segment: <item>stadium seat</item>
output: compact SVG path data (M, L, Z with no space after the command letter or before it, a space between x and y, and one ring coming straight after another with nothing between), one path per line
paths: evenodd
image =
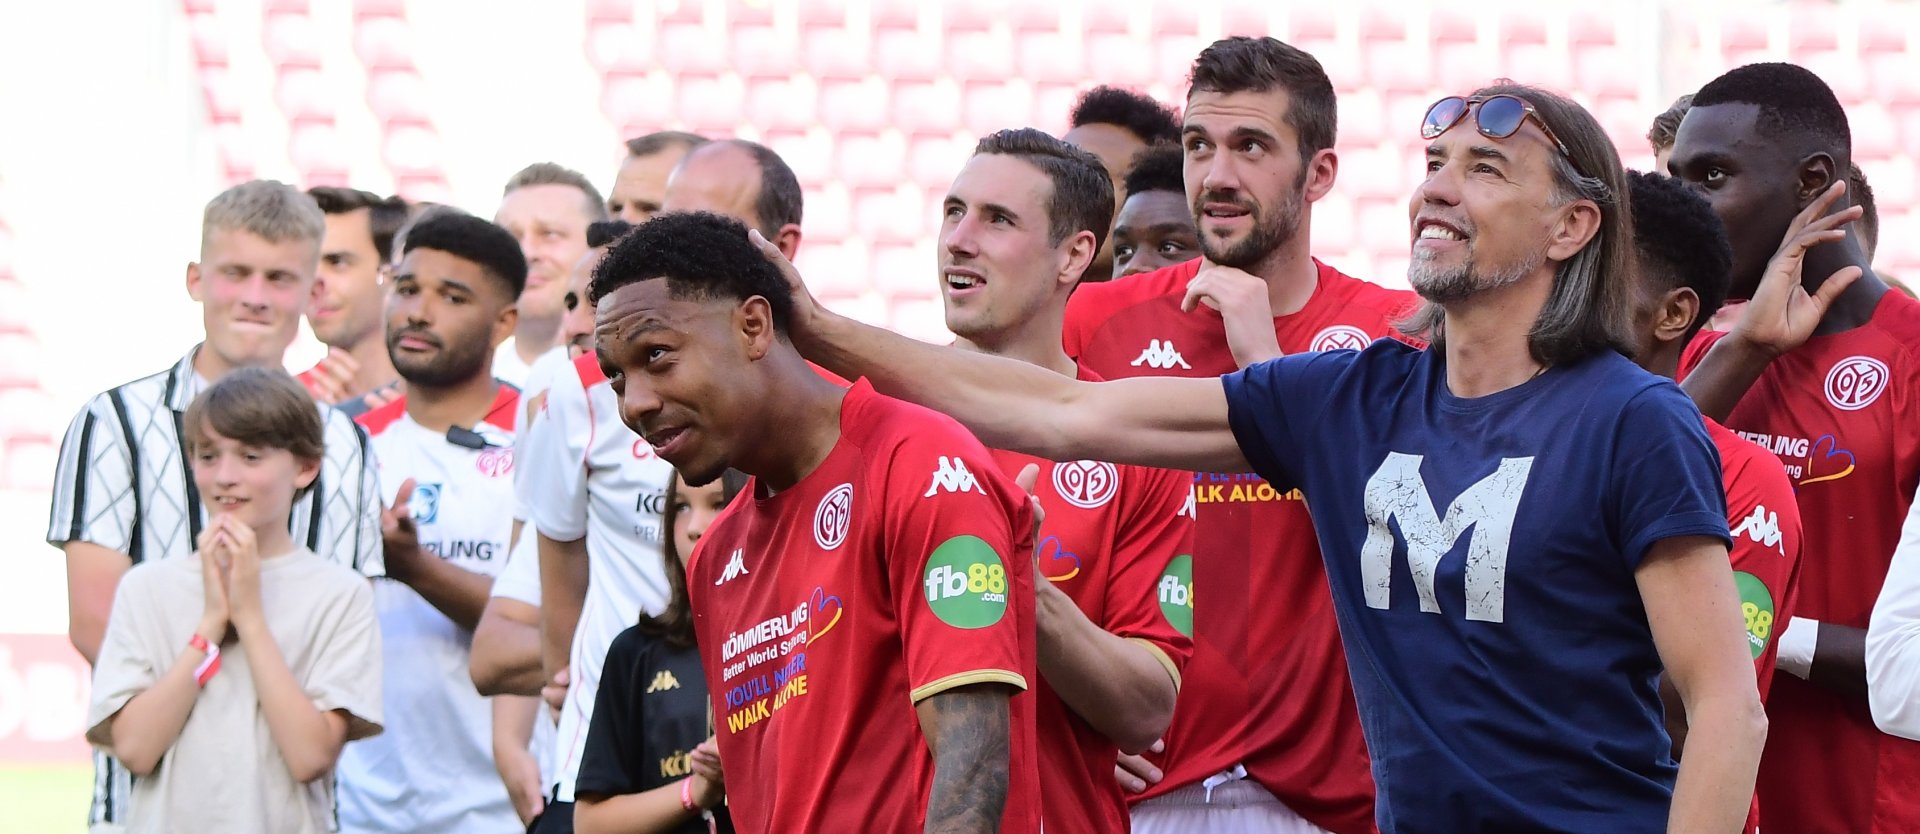
M1023 82L1011 81L1004 83L967 85L962 91L962 118L965 132L974 136L981 136L1009 126L1010 117L1014 120L1022 119L1032 112L1033 97L1031 89Z
M585 0L586 19L591 24L605 22L631 22L634 18L634 0Z
M219 18L211 14L195 14L188 16L186 20L196 62L202 69L215 66L223 67L227 65L228 55L224 28Z
M749 82L747 89L749 118L755 127L765 131L804 131L818 122L817 106L818 87L810 78L803 75L784 79L762 79Z
M1199 5L1189 0L1150 0L1152 6L1150 32L1155 39L1170 37L1199 37Z
M1353 201L1349 195L1350 191L1341 188L1337 184L1333 193L1312 205L1312 247L1315 253L1343 251L1353 248L1356 243L1356 236Z
M418 176L437 175L441 169L439 161L442 157L440 138L430 126L407 123L394 123L389 125L384 142L383 157L389 168L399 176L413 175Z
M1435 76L1423 45L1393 40L1367 43L1362 49L1368 87L1384 93L1427 93L1431 88Z
M1431 11L1429 21L1429 39L1436 44L1473 44L1478 42L1480 22L1484 14L1476 10L1461 10L1436 8Z
M1901 147L1897 140L1897 127L1891 113L1877 101L1865 100L1849 104L1847 111L1854 158L1858 160L1877 159L1890 157L1900 152Z
M407 22L401 18L384 16L365 19L356 26L354 35L356 52L364 66L370 71L393 69L409 69L413 68L412 47L413 32Z
M732 68L747 78L789 78L801 69L797 47L792 38L784 36L776 29L766 26L737 27L733 32Z
M1920 26L1920 15L1916 15L1911 7L1880 6L1866 7L1857 6L1859 16L1857 44L1862 54L1880 54L1885 53L1910 54L1913 48L1912 33L1916 26Z
M688 24L662 25L657 34L656 51L663 65L675 73L718 74L731 68L726 37L705 26Z
M908 171L912 180L928 192L931 197L943 198L953 179L970 157L976 141L947 136L917 138L911 144L908 153Z
M1882 53L1866 57L1867 75L1871 80L1871 94L1875 100L1890 106L1920 105L1920 54ZM1920 146L1909 144L1907 148L1920 150Z
M931 298L918 298L904 297L891 299L887 319L887 326L908 337L935 344L952 344L954 337L944 326L944 303L936 296Z
M305 67L298 67L282 71L275 82L275 100L281 112L291 121L319 121L332 122L334 118L333 101L333 91L319 70Z
M816 28L802 31L804 45L803 60L805 69L820 80L835 80L858 79L866 77L869 64L866 39L844 29L834 28Z
M898 182L905 163L905 144L896 132L877 135L842 135L835 150L836 158L835 172L842 182L853 188L869 188L888 187Z
M744 107L746 93L738 76L732 74L715 77L683 77L678 84L678 102L675 114L690 131L710 135L728 135L736 132L748 122L749 117Z
M1628 49L1606 46L1582 46L1576 48L1575 63L1577 78L1572 88L1585 95L1594 97L1613 96L1633 97L1639 94L1641 77L1652 64L1638 59Z
M1521 83L1537 86L1565 94L1572 91L1572 77L1566 52L1544 45L1527 44L1510 47L1507 51L1505 63L1513 79Z
M56 412L50 397L34 383L16 385L0 385L0 444L18 438L26 438L40 435L44 425Z
M947 70L951 77L961 82L994 81L1017 77L1013 47L1010 35L1003 32L962 32L951 34L948 41Z
M848 23L847 0L808 0L808 2L797 3L800 25L804 27L842 27Z
M1518 46L1544 46L1547 42L1547 23L1544 18L1536 14L1514 10L1498 17L1499 40L1504 50L1509 51Z
M1026 32L1017 36L1017 70L1020 76L1032 82L1072 85L1082 82L1086 76L1081 44L1069 36L1053 32Z
M946 78L943 44L937 35L927 35L911 30L883 30L875 34L874 71L884 79L895 82L930 81Z
M1400 200L1370 199L1357 204L1355 217L1362 243L1374 254L1393 252L1407 253L1411 244L1411 224L1408 201L1414 183L1410 182Z
M952 81L903 83L894 87L892 125L911 135L950 134L960 126L960 91Z
M37 376L38 358L41 352L39 343L31 333L18 330L0 332L0 386L25 386L38 384Z
M851 220L853 212L851 198L847 187L836 183L819 187L808 187L804 194L805 215L803 226L807 242L818 241L835 243L847 240L853 236Z
M336 180L345 178L349 167L342 152L343 146L333 123L315 123L295 124L288 139L290 160L301 173L302 185L337 184L332 182L320 183L320 179Z
M368 73L367 94L368 105L375 117L383 121L424 121L428 119L430 96L422 77L413 71L388 70Z
M230 70L224 66L202 67L200 74L201 87L210 122L215 123L239 123L242 110L242 94Z
M7 441L0 462L0 486L11 489L43 492L51 488L58 457L57 445L50 438L40 437L12 438Z
M619 21L589 22L586 42L589 61L596 69L604 73L619 72L638 73L647 71L653 61L651 46L639 33L631 23Z
M1337 98L1337 143L1341 148L1372 146L1377 144L1385 137L1387 128L1383 118L1381 95L1371 90L1364 90Z
M1825 81L1843 103L1850 104L1865 99L1869 92L1869 83L1862 63L1857 56L1834 50L1797 50L1793 61L1813 72Z
M1278 5L1267 0L1232 0L1220 7L1220 35L1225 36L1243 35L1256 37L1277 34L1280 30L1277 19L1279 10Z
M1081 93L1076 87L1062 84L1043 84L1035 86L1032 116L1021 126L1032 127L1056 136L1062 135L1070 128L1071 112Z
M1489 84L1501 75L1500 62L1493 50L1473 43L1440 43L1435 45L1435 78L1443 94L1463 94Z
M1339 40L1302 37L1290 43L1313 55L1320 63L1338 93L1343 94L1364 89L1367 78L1367 67L1359 49Z
M1151 59L1153 52L1151 41L1123 34L1101 33L1090 34L1085 42L1087 73L1089 78L1100 79L1102 83L1131 88L1141 88L1160 80Z
M872 25L876 31L917 29L920 25L924 5L914 0L872 0L869 14Z
M1814 6L1805 4L1789 7L1786 30L1790 53L1797 61L1803 53L1839 50L1840 46L1839 39L1839 18L1843 12L1834 6Z
M876 246L872 249L871 272L874 288L889 298L925 298L938 295L940 291L939 263L943 253L937 253L937 246L921 248L913 245L916 241L909 239L896 244Z
M1574 47L1611 47L1620 44L1619 31L1621 16L1619 9L1593 9L1573 12L1567 21L1567 41Z
M824 300L835 297L856 296L864 292L870 284L868 268L868 249L863 245L811 245L804 241L795 258L795 264L808 288ZM829 307L840 313L848 313L839 303L829 303Z
M603 87L601 98L602 110L613 124L664 125L674 120L674 85L671 78L664 74L609 77Z
M303 12L295 14L269 14L263 22L263 38L265 49L270 60L283 68L290 67L319 68L321 59L321 51L312 18Z
M832 131L877 131L888 125L889 91L885 82L875 76L859 81L829 81L821 84L819 113L822 123Z
M797 178L804 187L820 186L832 180L834 164L834 136L824 128L816 127L796 133L769 131L763 143L780 155L794 171ZM818 215L808 211L808 224Z
M939 4L944 30L950 35L962 32L982 32L995 28L996 24L1007 20L1011 0L970 0L966 2L949 2Z

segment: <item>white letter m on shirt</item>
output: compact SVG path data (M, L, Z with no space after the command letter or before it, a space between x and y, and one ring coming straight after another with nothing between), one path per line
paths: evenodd
M1472 529L1465 565L1465 616L1469 621L1503 622L1506 566L1517 507L1530 474L1533 457L1503 459L1495 472L1468 487L1449 504L1444 518L1437 515L1420 469L1424 456L1391 452L1365 485L1364 506L1369 528L1361 556L1361 573L1366 605L1378 609L1389 609L1393 554L1397 537L1405 540L1408 565L1423 612L1440 613L1433 586L1438 563L1468 529ZM1389 524L1398 521L1399 537Z

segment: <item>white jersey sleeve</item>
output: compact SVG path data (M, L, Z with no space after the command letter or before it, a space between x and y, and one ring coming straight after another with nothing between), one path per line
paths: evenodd
M535 533L531 527L524 527L517 542L511 547L507 562L495 577L490 593L492 597L510 599L538 608L541 604L541 583Z
M1871 614L1865 647L1865 657L1869 700L1872 717L1881 731L1911 739L1920 739L1920 501L1910 508L1885 581Z
M520 487L527 496L528 521L541 534L558 541L576 541L587 534L589 506L587 456L595 431L583 382L570 362L545 392L543 412L522 438L527 453L519 457Z

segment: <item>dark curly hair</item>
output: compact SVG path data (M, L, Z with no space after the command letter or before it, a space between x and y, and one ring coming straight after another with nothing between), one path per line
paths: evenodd
M1070 126L1075 128L1090 124L1111 124L1125 129L1146 143L1177 140L1180 132L1179 119L1171 108L1144 94L1117 87L1102 85L1087 90L1077 101L1070 115Z
M588 225L586 240L589 248L601 248L610 244L634 228L633 224L623 220L613 219L614 220L596 221Z
M665 279L672 297L699 300L727 299L742 301L755 296L767 299L777 334L786 334L793 304L791 293L780 271L748 241L747 227L738 220L707 212L669 212L650 219L613 243L594 271L587 296L594 305L620 287L655 279Z
M1793 144L1804 151L1820 151L1833 155L1841 166L1850 163L1851 135L1846 112L1831 88L1814 73L1800 66L1784 63L1757 63L1735 68L1711 81L1695 94L1692 107L1701 108L1723 104L1751 104L1760 108L1755 132Z
M1158 143L1145 148L1133 158L1124 180L1125 196L1129 197L1138 193L1157 191L1167 191L1184 195L1184 154L1179 145L1172 143Z
M489 221L460 212L444 212L424 216L405 230L402 256L421 248L444 252L476 264L509 291L509 298L517 298L524 289L527 275L527 264L519 244L511 233Z
M1629 171L1629 179L1636 246L1643 277L1656 282L1662 292L1683 287L1691 288L1700 299L1700 309L1686 336L1689 341L1727 300L1731 277L1732 251L1722 222L1707 201L1677 179L1658 174Z

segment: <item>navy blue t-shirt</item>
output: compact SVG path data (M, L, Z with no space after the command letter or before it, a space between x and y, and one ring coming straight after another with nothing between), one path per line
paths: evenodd
M1697 410L1679 388L1610 351L1544 373L1529 382L1485 397L1464 400L1449 393L1442 354L1383 339L1365 350L1293 355L1224 376L1232 429L1254 470L1275 485L1302 489L1319 536L1376 780L1378 819L1383 832L1627 832L1664 830L1676 772L1656 690L1661 668L1633 574L1652 544L1664 538L1699 535L1728 539L1719 460Z

